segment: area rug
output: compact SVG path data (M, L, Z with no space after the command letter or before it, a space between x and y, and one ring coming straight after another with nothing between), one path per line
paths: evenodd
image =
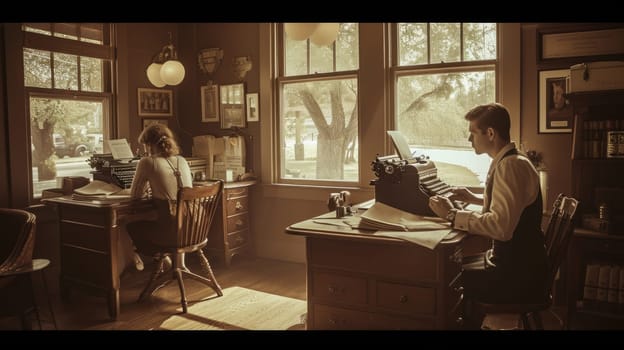
M295 299L240 287L231 287L223 290L223 296L209 299L196 304L189 307L187 314L177 314L170 317L161 324L159 329L166 330L293 330L304 330L303 320L306 310L306 301Z

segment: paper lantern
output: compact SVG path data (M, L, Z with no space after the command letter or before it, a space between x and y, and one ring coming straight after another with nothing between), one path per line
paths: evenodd
M340 28L340 23L320 23L316 29L310 37L310 41L315 44L319 46L324 46L332 44L336 39L338 35Z
M305 40L311 36L320 24L318 23L285 23L284 27L287 37L293 40Z

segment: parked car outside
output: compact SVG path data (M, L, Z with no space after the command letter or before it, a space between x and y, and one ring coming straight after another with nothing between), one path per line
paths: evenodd
M98 135L101 137L93 136L89 137L88 134L86 140L80 140L80 142L68 144L63 136L59 134L53 134L53 142L56 154L59 158L70 157L77 157L87 155L94 152L97 147L99 141L102 146L102 139L101 134L91 134L94 135ZM101 145L99 149L102 149Z

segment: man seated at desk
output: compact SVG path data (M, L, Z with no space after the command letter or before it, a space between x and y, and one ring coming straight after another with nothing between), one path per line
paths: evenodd
M462 279L464 298L463 313L464 327L468 329L480 329L484 315L476 315L471 309L471 301L476 300L489 303L504 303L543 302L545 290L547 261L541 224L542 202L538 173L528 158L520 153L510 138L510 117L506 108L498 102L475 107L464 116L469 122L469 140L477 154L487 153L492 159L486 182L483 199L465 188L457 188L450 197L431 196L429 205L436 215L448 219L456 229L464 230L471 234L482 235L492 239L492 249L480 255L464 258L462 270ZM454 209L451 200L458 200L483 205L482 213Z

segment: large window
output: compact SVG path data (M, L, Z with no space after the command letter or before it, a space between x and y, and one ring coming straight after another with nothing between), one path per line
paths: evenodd
M279 181L288 183L305 182L355 182L359 181L358 158L358 88L359 46L358 25L354 23L341 23L337 39L330 45L318 46L309 40L292 40L287 33L282 32L282 56L280 74L278 81L280 102L279 107Z
M93 23L84 24L68 23L25 23L23 27L25 42L23 50L24 84L28 96L27 104L30 120L32 180L33 197L39 197L44 189L58 187L57 178L67 176L90 176L91 169L87 162L88 157L95 153L103 153L103 141L108 135L107 127L109 118L111 89L110 78L112 58L110 40L110 29L108 25Z
M418 155L424 154L435 161L440 178L452 185L482 186L485 181L491 158L484 154L477 156L468 141L468 122L463 118L466 112L477 105L496 101L497 42L497 25L493 23L399 23L396 28L398 66L395 72L395 114L396 128L406 136L413 152Z

